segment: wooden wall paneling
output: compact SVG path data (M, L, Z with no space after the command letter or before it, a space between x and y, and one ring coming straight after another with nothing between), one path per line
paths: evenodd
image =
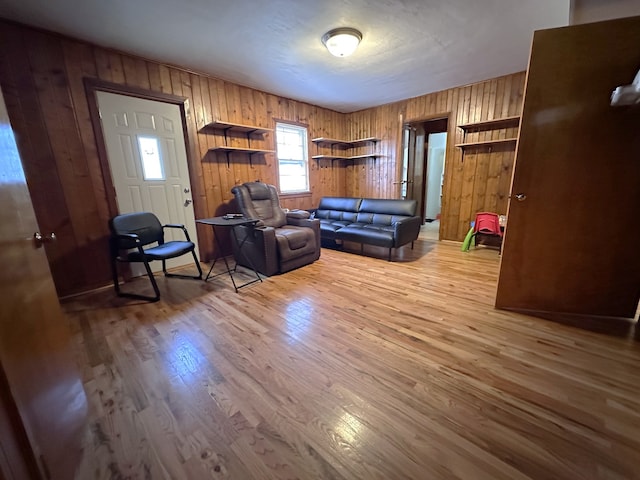
M157 92L162 92L162 81L160 77L160 65L152 62L147 62L147 70L149 81L149 86L150 90Z
M123 63L121 54L110 50L108 54L109 58L109 62L111 78L111 82L122 84L126 84Z
M128 55L122 55L122 61L126 85L146 89L146 90L150 89L150 82L147 67L147 62L137 57L133 57Z
M442 233L442 238L449 239L457 237L460 208L464 162L469 161L463 157L462 151L458 148L454 147L452 154L446 159L445 178L445 189L443 193L446 197L446 201L443 207L441 223ZM459 95L454 125L450 126L455 130L455 143L462 142L463 134L461 130L456 126L467 122L469 107L471 100L471 87L464 87Z
M198 130L197 136L198 142L198 155L196 159L201 166L203 174L204 198L200 199L206 204L205 218L217 216L216 207L222 203L222 198L220 190L220 183L215 154L208 149L215 145L213 136L205 131L201 131L203 126L213 121L214 117L209 79L200 76L197 80L200 84L201 118L197 120ZM213 257L214 241L212 230L209 226L197 224L199 244L201 259L207 261Z
M75 181L82 190L80 196L69 199L73 203L81 203L88 212L84 214L88 224L81 226L81 231L74 231L78 239L78 243L86 253L84 258L93 260L81 262L86 266L84 282L98 287L102 282L91 281L95 277L106 277L111 273L108 264L108 244L106 238L108 234L108 221L111 215L102 168L98 152L96 139L94 133L83 80L85 77L94 78L98 75L92 49L89 45L63 40L62 44L68 83L68 92L71 102L65 122L71 141L76 146L73 153ZM79 145L74 132L79 136ZM77 202L81 198L83 202Z
M171 89L170 93L174 95L180 96L184 96L182 90L182 86L181 71L176 68L169 68L169 72Z
M96 67L97 77L105 81L114 82L112 73L111 68L109 51L98 47L91 47L92 53L95 63ZM68 43L74 43L71 39Z
M253 98L253 113L255 121L254 124L261 127L274 129L275 125L272 118L268 115L267 108L267 94L261 91L251 90L251 94ZM276 154L269 154L256 159L257 161L254 165L254 170L252 179L264 179L265 183L276 184L276 178L274 172L276 168L275 164ZM275 132L270 132L257 138L257 144L262 148L270 150L275 150Z
M504 97L502 105L502 113L501 117L506 117L510 115L514 110L510 108L510 104L512 99L513 77L508 75L505 80L505 84Z
M457 117L459 109L459 104L463 90L459 88L453 90L447 107L449 112L447 124L447 139L444 168L441 205L441 216L439 238L451 238L451 236L445 236L448 223L445 212L451 212L450 203L450 187L451 177L448 173L448 170L458 163L461 153L459 148L455 147L458 138L461 133L457 125Z
M93 240L97 240L107 232L107 223L110 217L110 213L105 189L105 185L94 133L92 127L90 113L86 98L86 93L83 80L84 77L94 78L98 75L93 49L88 45L64 40L63 45L63 51L72 104L76 119L76 123L81 140L84 154L87 162L87 169L91 182L91 186L96 198L96 207L101 229L93 233Z
M210 151L205 158L210 164L212 175L211 181L216 183L218 196L216 198L216 211L212 213L215 216L225 213L222 207L226 198L228 188L227 173L228 168L225 154ZM224 94L225 84L222 80L208 79L209 88L212 112L212 120L228 121L226 98ZM210 132L206 135L208 148L219 146L224 144L224 139L220 135Z
M227 204L232 200L231 188L235 185L238 184L243 177L237 173L239 165L245 155L246 154L232 153L229 156L229 163L225 154L218 154L219 167L223 167L224 177L221 175L223 190L223 202ZM239 94L240 86L226 82L224 83L224 91L220 92L221 100L226 102L226 119L231 122L242 123L240 108ZM238 137L231 135L227 139L227 145L238 147L242 145ZM218 139L223 143L224 139Z
M192 190L191 195L194 202L196 214L196 218L203 218L207 216L209 210L206 199L206 185L204 169L204 165L201 161L200 138L199 128L204 124L203 120L205 116L200 79L197 75L187 74L189 77L189 83L191 91L189 96L187 120L189 124L188 131L188 137L191 158L189 168L195 173L191 177Z
M165 65L161 64L158 67L160 78L161 93L172 93L171 76L171 71L169 67Z
M240 118L240 123L254 125L257 123L255 114L253 94L251 89L244 87L239 87L239 100L240 108L239 112ZM241 156L240 170L237 179L257 179L261 177L260 172L263 169L258 166L265 163L265 155L256 155L252 156L245 154ZM265 141L255 137L251 140L253 145L262 147ZM246 138L242 138L242 145L246 146L248 142Z
M488 103L486 109L487 114L485 118L490 119L498 118L495 114L496 109L497 91L498 83L498 79L495 79L488 82L489 86Z
M61 223L57 225L48 224L51 231L56 233L58 240L54 243L46 246L47 253L54 252L58 258L78 258L74 267L74 274L66 276L70 288L88 284L93 287L92 282L86 282L93 277L92 270L97 267L88 259L97 258L105 258L102 251L89 243L87 236L79 232L100 232L99 219L81 141L79 137L70 97L66 70L59 68L65 64L59 39L52 41L46 34L38 33L29 36L27 42L28 56L40 107L40 113L45 123L52 154L48 161L47 171L55 164L61 183L68 187L63 191L66 209L65 216L58 219ZM70 228L59 228L68 224ZM88 261L80 261L84 257Z
M200 155L198 125L198 121L203 115L202 103L199 79L187 72L181 71L180 76L182 88L182 95L187 98L184 108L186 136L185 134L186 146L189 152L189 161L188 166L191 188L191 196L193 203L195 218L206 218L208 211L206 197L205 179ZM200 258L206 257L210 247L206 234L198 244Z
M498 186L504 152L496 152L488 157L487 173L485 187L485 193L482 204L477 211L485 211L501 213L497 211L497 204Z

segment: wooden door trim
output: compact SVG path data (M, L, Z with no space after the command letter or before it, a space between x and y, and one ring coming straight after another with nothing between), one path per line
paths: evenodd
M445 147L445 160L443 166L443 172L450 168L447 164L451 161L450 148L450 143L454 137L453 133L450 131L452 127L458 127L454 125L451 118L452 112L448 112L421 117L409 120L402 121L400 148L401 154L404 143L404 128L407 126L414 129L418 126L422 127L426 123L441 120L446 120L446 129L443 133L447 133L447 139ZM421 193L421 212L416 212L421 215L423 224L426 211L426 205L425 184L427 168L426 152L423 159L423 177ZM448 189L446 178L442 190L442 199L441 212L445 212L445 206L447 201ZM443 229L441 224L439 237L441 238ZM425 134L425 145L427 145L427 140L428 134ZM445 216L441 214L441 219Z
M100 117L97 96L97 91L127 96L177 105L180 109L187 161L189 179L193 189L195 175L192 169L192 156L191 141L187 121L187 112L188 98L166 93L153 91L141 88L85 77L84 82L92 125L96 141L97 150L102 173L109 214L113 217L119 214L114 184L110 169L105 140ZM196 195L192 195L195 210Z

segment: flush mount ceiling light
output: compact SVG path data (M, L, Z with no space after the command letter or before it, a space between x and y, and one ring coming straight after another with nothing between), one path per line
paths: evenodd
M331 54L337 57L345 57L353 54L362 39L362 34L358 30L351 28L344 27L334 29L326 33L322 38L323 43Z

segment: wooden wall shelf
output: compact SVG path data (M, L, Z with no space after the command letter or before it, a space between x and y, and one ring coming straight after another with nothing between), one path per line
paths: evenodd
M265 154L274 153L274 150L251 147L251 136L260 136L275 131L272 129L244 124L216 120L199 129L201 133L205 133L221 131L224 135L224 145L210 148L209 151L226 153L227 166L230 166L230 153L244 153L249 155L250 162L254 154ZM246 135L247 143L247 147L240 147L228 146L228 133L236 133Z
M201 132L205 132L209 130L215 130L227 132L233 132L242 133L250 135L261 135L275 131L273 129L255 126L221 121L217 120L207 124L201 128Z
M244 147L222 146L218 146L208 149L211 151L231 153L238 153L259 154L275 153L275 150L260 149Z
M368 158L376 158L382 156L377 154L372 153L370 154L366 154L350 156L340 155L318 155L312 156L312 159L317 160L327 159L336 160L354 160Z
M374 159L381 156L375 153L370 153L355 155L346 155L342 152L346 150L369 144L375 145L381 139L374 137L370 137L351 140L343 140L324 137L313 138L312 141L317 147L324 146L330 146L331 154L319 154L311 157L316 160L328 159L332 160L350 160L352 161L360 159L372 158ZM336 155L334 152L336 146L341 152Z
M465 124L458 125L458 127L466 131L469 130L487 130L507 128L518 126L520 122L520 116L511 116L502 118L469 123Z
M496 145L515 144L518 138L507 138L503 139L499 139L483 141L475 142L468 142L454 145L464 150L467 149L475 148L490 147Z
M228 168L230 165L230 153L241 153L248 154L250 162L254 154L263 154L275 153L274 150L259 149L251 148L240 147L224 146L217 146L209 149L209 151L220 153L226 153L227 164Z
M490 149L494 146L515 146L517 141L517 137L512 137L471 142L466 141L467 133L472 132L477 132L493 130L497 130L517 127L520 122L520 116L512 116L507 117L463 124L457 126L463 130L463 142L455 145L457 147L462 149L462 161L464 161L464 155L465 151L473 149Z
M350 140L346 140L334 139L323 137L313 138L311 142L321 145L321 144L333 146L338 146L344 148L351 148L362 145L370 143L377 143L381 139L374 137L369 137L360 139Z

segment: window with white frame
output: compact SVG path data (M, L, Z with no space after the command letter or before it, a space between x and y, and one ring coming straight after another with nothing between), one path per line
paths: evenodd
M277 156L279 168L279 187L281 193L292 193L309 191L309 175L308 162L307 131L306 127L298 125L276 122L276 140Z

